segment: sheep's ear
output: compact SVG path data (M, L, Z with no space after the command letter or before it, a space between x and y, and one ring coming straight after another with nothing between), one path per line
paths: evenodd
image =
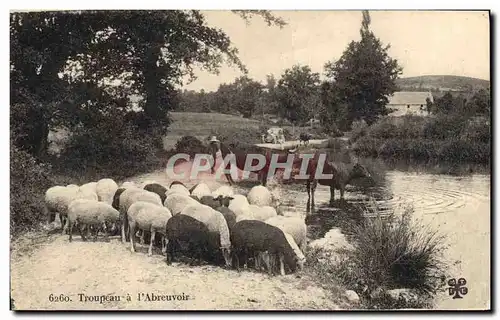
M230 201L234 199L235 198L229 196L225 198L228 199Z

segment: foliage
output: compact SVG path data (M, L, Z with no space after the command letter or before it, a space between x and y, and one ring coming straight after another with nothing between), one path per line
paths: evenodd
M352 41L344 52L339 60L335 62L329 62L325 64L326 75L335 86L336 94L339 100L347 105L347 118L348 124L357 119L363 119L369 124L375 122L379 116L387 114L386 104L388 103L388 97L397 89L395 81L402 72L402 68L398 64L397 60L393 59L388 55L389 45L384 47L380 41L369 28L370 20L368 12L364 12L361 30L361 38L359 42Z
M31 142L33 146L25 148L41 156L45 154L49 129L55 127L71 127L81 125L92 127L95 123L85 121L94 118L88 113L106 116L110 109L119 109L123 114L133 106L129 94L137 95L135 105L144 111L144 128L158 127L160 133L165 133L169 123L168 111L174 109L177 103L175 85L181 84L183 78L195 79L194 67L198 66L216 74L223 63L235 64L242 72L246 70L229 38L222 30L208 26L202 14L195 10L180 10L150 11L138 10L104 11L89 10L85 11L51 11L12 13L10 26L11 46L11 101L27 108L25 114L38 109L37 116L24 119L27 123L16 127L36 128L26 133L29 137L23 142ZM235 12L245 19L257 15L263 17L268 24L284 25L284 21L265 11L244 11ZM39 122L38 128L30 123ZM119 84L111 84L117 79ZM120 112L113 112L116 117Z
M488 164L491 156L491 128L488 120L484 118L468 118L459 114L441 114L434 117L420 117L416 116L392 117L385 118L374 124L364 129L353 132L354 151L361 156L381 157L394 160L403 159L423 161L437 160L458 163L466 162Z
M183 136L182 138L178 140L175 146L175 151L178 153L184 153L188 154L192 157L193 157L197 154L208 154L210 153L208 147L201 141L195 137L191 136Z
M319 112L319 93L318 88L319 82L319 74L312 72L309 66L294 65L292 68L285 70L278 82L275 92L277 101L279 105L279 114L283 117L289 120L296 125L305 122Z
M48 177L51 172L49 166L37 162L35 158L27 152L20 149L11 142L10 147L10 226L11 234L15 235L19 233L33 227L42 222L45 222L47 218L43 215L44 197L44 193L52 184Z
M349 287L360 288L365 299L376 299L376 292L400 288L416 289L423 295L436 292L442 289L446 278L443 253L447 245L445 237L422 222L412 217L412 210L407 209L401 214L392 213L383 215L376 210L373 217L365 218L363 222L354 226L353 241L354 250L345 253L345 261L337 266L336 274Z
M112 123L100 123L93 128L80 127L73 131L73 134L57 160L53 160L57 167L58 171L72 175L85 175L87 180L105 176L120 179L160 167L157 142L149 136L128 123L117 120Z

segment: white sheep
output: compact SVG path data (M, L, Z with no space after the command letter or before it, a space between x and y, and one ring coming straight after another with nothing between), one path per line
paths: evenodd
M277 216L277 212L275 211L277 210L272 207L268 206L263 206L249 205L249 207L255 220L264 221L272 217Z
M129 208L134 202L141 201L149 202L162 207L161 197L157 194L143 189L135 188L129 188L122 193L119 198L119 211L120 213L122 226L121 227L122 238L122 242L126 242L129 233L128 227L128 223L127 212Z
M271 192L267 187L260 185L259 185L251 188L251 189L247 195L247 197L249 204L252 204L260 206L272 206L273 202L273 197Z
M120 186L120 188L128 188L135 187L139 188L139 186L137 186L134 182L128 181L123 182Z
M96 191L98 198L99 201L104 202L111 204L115 193L118 188L118 184L112 179L106 178L99 180L96 185Z
M172 215L176 215L181 213L181 212L186 206L195 204L199 204L199 202L190 196L183 194L177 193L179 194L172 194L166 198L165 203L164 201L164 206L169 209L172 214Z
M307 245L307 227L304 220L300 218L294 217L275 216L265 220L265 222L276 227L280 228L282 231L291 235L303 253L307 252L306 251Z
M141 241L143 244L143 236L145 231L150 232L151 236L150 244L148 254L150 257L152 254L152 249L156 233L161 233L162 253L166 254L166 247L165 234L168 221L172 216L171 212L166 208L147 202L141 201L137 201L130 206L127 213L130 231L131 252L135 252L135 235L136 229L142 230L142 237Z
M224 196L231 197L234 195L235 195L234 189L230 186L222 185L224 186L221 186L214 191L212 193L213 196L216 197L220 195Z
M199 183L193 187L191 191L191 195L194 196L198 197L200 199L204 196L211 195L211 191L207 184L205 183Z
M84 184L80 186L80 190L84 191L85 192L93 192L97 194L96 189L97 182L91 182Z
M171 195L176 193L181 194L188 196L190 196L190 192L189 191L184 185L178 184L173 184L175 185L171 185L169 189L166 193L167 198Z
M71 187L55 186L48 189L45 194L45 206L44 211L48 218L49 223L53 221L53 216L59 214L62 229L63 233L67 230L64 228L68 212L68 208L70 203L74 200L78 199L82 199L97 200L97 196L95 193L82 190L78 187Z
M159 183L154 180L147 180L145 181L140 184L140 188L142 188L143 189L146 185L151 184Z
M83 242L86 240L82 228L91 226L96 227L96 233L94 237L94 242L101 227L102 227L107 231L106 223L114 223L118 221L119 217L119 212L110 205L106 203L95 200L82 199L78 199L71 202L68 208L68 216L65 229L69 228L69 241L72 242L72 230L75 223L78 223ZM107 237L106 232L104 237Z

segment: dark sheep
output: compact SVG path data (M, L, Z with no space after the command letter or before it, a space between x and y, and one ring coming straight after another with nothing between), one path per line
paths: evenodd
M120 195L127 189L125 188L118 188L115 193L113 197L112 206L114 209L119 210L119 203ZM120 221L117 222L112 224L110 232L111 235L115 236L119 234L120 233L121 223Z
M170 184L169 188L171 188L173 185L178 184L179 184L187 188L182 182L178 181L174 181Z
M253 257L260 252L267 252L273 257L277 256L279 260L280 270L281 275L285 275L285 262L292 270L303 267L303 255L298 248L292 237L286 237L285 233L280 229L261 221L253 220L243 220L234 224L231 233L231 240L233 256L233 262L239 271L240 265L240 259L242 256L245 263L249 255ZM269 268L269 275L274 272L273 268Z
M210 196L206 195L208 196L203 196L199 198L195 196L191 196L191 197L199 202L204 205L206 205L212 208L213 209L215 209L222 206L224 207L228 207L230 202L233 198L233 197L224 196L220 195L216 197Z
M119 203L120 195L127 189L125 188L118 188L115 193L113 197L112 207L116 209L117 210L119 210Z
M160 197L163 204L166 198L166 193L167 189L163 186L160 184L156 183L152 183L145 186L144 185L144 190L146 190L158 194Z
M215 209L215 210L223 214L224 217L228 226L230 233L233 227L236 222L236 216L234 212L226 207L227 206L220 206L216 208Z
M210 235L208 227L203 223L194 218L182 214L178 214L169 219L166 228L167 250L166 257L167 264L171 264L175 259L175 253L180 247L180 242L186 243L192 259L190 264L195 264L196 259L198 259L200 264L204 257L204 254L209 251Z

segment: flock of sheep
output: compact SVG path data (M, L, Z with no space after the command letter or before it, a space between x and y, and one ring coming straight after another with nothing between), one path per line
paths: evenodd
M95 241L100 230L106 238L111 234L115 235L120 233L123 244L130 240L131 251L135 252L136 237L140 235L140 241L144 245L147 235L150 239L148 255L152 255L153 246L160 246L168 264L175 260L175 256L180 252L191 259L192 264L203 260L229 268L233 267L240 270L242 261L246 268L251 261L256 270L266 270L270 274L292 272L302 269L305 262L306 236L306 225L302 218L278 215L276 208L279 200L266 186L254 186L246 196L235 193L231 186L222 186L212 192L206 183L198 183L189 189L182 182L174 181L168 187L154 182L146 182L141 187L131 182L125 182L120 186L111 179L102 179L97 182L93 182L82 185L55 186L48 189L45 195L45 210L50 222L54 221L58 214L63 228L63 234L67 232L71 243L73 228L77 226L84 242L87 234L92 233Z

